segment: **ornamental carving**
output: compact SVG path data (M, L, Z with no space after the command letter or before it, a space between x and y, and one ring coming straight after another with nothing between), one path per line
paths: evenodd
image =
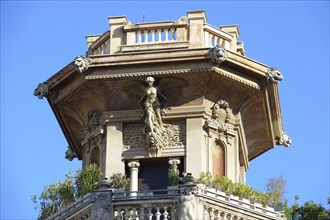
M208 55L213 62L219 65L224 61L226 60L228 56L227 52L222 46L218 45L214 47L209 50Z
M89 67L92 62L91 62L90 58L88 58L84 56L77 56L74 60L74 64L76 69L81 73L85 72L87 71Z
M65 159L69 159L67 160L71 161L75 158L77 158L77 154L72 150L70 146L68 146L68 149L65 153Z
M207 133L211 136L211 130L221 133L227 132L227 130L231 128L230 127L228 123L230 118L229 113L229 103L224 100L220 100L215 103L211 109L212 110L212 114L211 118L205 121L204 129L205 129Z
M113 214L111 211L112 206L111 199L112 201L112 196L110 192L101 192L95 194L95 203L94 203L92 208L91 219L96 220L98 220L111 219L111 218Z
M123 127L123 136L124 150L135 149L145 149L149 150L150 146L153 143L148 143L147 140L145 130L145 125L141 123L129 124L125 123ZM165 124L166 128L163 133L163 135L159 141L161 141L160 146L163 148L180 147L184 147L186 143L186 126L184 121L173 121L169 124Z
M43 97L47 97L49 92L48 90L48 86L47 82L41 82L43 83L39 83L36 89L35 89L33 94L35 95L33 96L37 96L39 99L43 99Z
M139 105L141 112L141 116L145 125L143 130L144 142L149 151L149 156L154 157L160 156L161 150L162 149L167 146L169 137L173 139L173 133L176 129L165 123L163 117L166 113L165 110L170 110L170 106L173 106L182 93L182 88L186 86L187 82L184 80L176 78L165 78L160 80L156 86L155 84L155 79L150 76L146 78L144 83L141 81L133 81L124 86L122 90L124 91L131 100Z
M277 144L280 145L287 147L289 147L291 145L292 141L288 134L284 131L282 131L282 133L281 138L278 139Z
M270 67L267 71L266 77L268 81L273 83L277 83L282 80L283 80L283 76L277 68L273 67L271 69Z

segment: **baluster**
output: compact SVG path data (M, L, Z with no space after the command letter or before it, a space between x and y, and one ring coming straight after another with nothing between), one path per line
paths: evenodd
M156 207L157 212L155 213L156 219L156 220L160 220L161 213L160 212L160 207Z
M220 39L216 36L214 36L214 46L217 46L218 44L218 39Z
M152 208L148 208L149 212L148 213L148 220L152 220L153 215L152 212Z
M119 209L117 217L117 220L121 220L122 218L122 211L123 210Z
M124 219L129 219L129 209L127 208L125 208Z
M221 38L218 38L217 41L217 45L221 45L220 42Z
M144 42L142 43L148 43L148 30L144 30L146 31L143 31L144 37Z
M221 214L220 210L217 210L216 218L217 220L221 220L221 217L220 212Z
M163 41L167 42L168 40L168 29L164 29L165 35L165 40Z
M210 219L213 220L214 220L215 215L214 214L214 209L212 208L210 208Z
M136 208L132 208L132 215L131 216L133 220L138 220L137 213L137 209Z
M175 220L176 214L176 207L174 206L171 207L171 213L170 211L171 216L171 220Z
M154 43L155 41L155 30L152 30L150 31L151 35L151 43Z
M141 43L142 33L141 31L138 31L136 32L137 36L137 43L140 44Z
M171 41L172 41L176 40L174 39L174 35L175 29L173 28L170 29L171 37Z
M211 47L213 47L212 38L213 40L213 35L211 34L209 35L209 39L210 43L209 41Z
M143 220L145 219L144 209L146 208L142 207L140 210L140 219Z
M165 220L169 219L167 218L169 213L167 211L167 207L164 207L164 213L163 214L164 220Z
M162 41L161 38L162 30L161 29L157 29L158 39L157 40L158 42Z

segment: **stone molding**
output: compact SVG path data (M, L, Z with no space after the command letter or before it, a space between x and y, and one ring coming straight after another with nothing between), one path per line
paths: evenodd
M55 99L54 99L53 103L55 104L59 102L73 93L83 86L85 84L89 81L88 80L84 80L78 83L69 90L61 95Z

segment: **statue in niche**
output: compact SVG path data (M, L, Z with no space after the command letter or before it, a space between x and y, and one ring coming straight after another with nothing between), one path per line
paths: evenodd
M170 110L170 106L173 106L177 100L182 94L182 90L188 83L184 80L177 78L170 77L161 79L157 84L153 77L149 76L145 80L144 82L140 81L132 81L124 85L120 85L122 91L124 91L131 100L133 102L138 104L142 113L141 116L145 125L144 133L145 137L145 142L149 152L149 157L155 157L160 156L161 149L167 144L166 141L167 134L171 129L171 125L164 122L165 109Z

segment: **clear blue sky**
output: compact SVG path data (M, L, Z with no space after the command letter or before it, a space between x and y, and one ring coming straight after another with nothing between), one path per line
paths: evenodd
M39 82L46 80L70 62L78 55L83 55L87 49L84 36L103 33L109 29L107 16L126 15L129 20L136 23L142 21L142 15L145 11L145 21L175 20L186 14L188 10L206 9L208 22L214 26L238 24L248 57L270 66L278 67L285 79L279 84L280 98L285 129L294 141L290 148L278 147L251 161L246 182L253 187L263 191L268 178L281 175L287 180L286 197L292 205L295 194L299 194L301 203L311 200L324 205L329 194L329 1L293 1L289 2L233 1L165 1L161 2L147 1L143 2L123 1L114 2L96 1L67 1L1 1L1 214L0 219L36 219L38 214L33 208L30 198L31 194L40 194L44 186L52 183L56 180L63 180L68 170L75 170L81 167L81 162L76 160L70 162L64 159L64 153L68 145L46 100L39 100L32 94Z

